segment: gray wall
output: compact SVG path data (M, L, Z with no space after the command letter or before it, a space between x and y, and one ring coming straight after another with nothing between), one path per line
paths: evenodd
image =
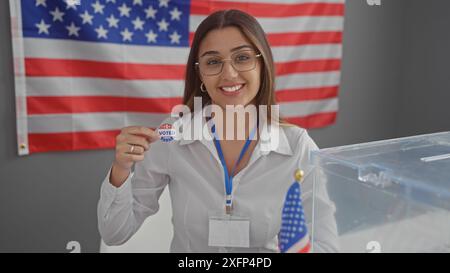
M406 25L404 33L404 52L402 56L402 72L401 99L398 103L399 109L399 120L396 134L400 136L414 135L416 134L450 130L450 5L450 1L442 0L426 1L422 0L409 1L405 9L405 21Z
M310 131L311 136L321 148L388 138L393 138L397 124L398 106L401 82L402 64L402 51L404 47L402 36L405 23L404 18L404 6L407 1L397 0L383 0L381 6L368 6L365 0L347 0L345 13L342 73L342 78L339 96L339 109L337 121L335 125L320 129Z
M448 106L450 99L450 79L447 75L450 56L450 40L448 29L450 25L450 0L382 0L382 7L369 7L364 0L347 0L342 75L342 83L340 91L340 108L337 123L324 129L311 130L310 133L320 147L326 147L437 131L450 130L450 110ZM100 183L107 171L113 156L113 150L49 153L18 157L16 150L16 138L14 89L8 1L0 1L0 85L3 95L0 101L0 115L3 132L0 136L0 252L68 252L65 248L68 241L80 241L82 252L97 252L100 240L96 220L96 204L98 199Z

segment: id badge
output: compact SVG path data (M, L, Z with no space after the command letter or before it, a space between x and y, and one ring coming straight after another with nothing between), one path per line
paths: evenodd
M250 221L248 217L243 217L231 215L223 215L219 216L209 216L209 236L208 245L218 247L242 247L249 248L249 243Z

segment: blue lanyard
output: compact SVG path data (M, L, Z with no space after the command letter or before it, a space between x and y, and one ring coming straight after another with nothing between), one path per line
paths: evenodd
M254 127L244 145L241 151L238 159L233 167L231 175L228 172L228 171L223 153L220 143L215 132L215 123L211 128L211 130L214 135L214 140L216 147L222 166L224 170L225 181L226 199L226 210L228 214L231 214L232 206L232 196L233 178L232 174L233 174L237 166L242 159L249 147L251 140L254 136L256 132L257 126Z

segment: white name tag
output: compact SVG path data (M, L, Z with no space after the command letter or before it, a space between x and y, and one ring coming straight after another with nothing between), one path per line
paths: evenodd
M214 216L209 218L209 246L224 247L249 247L249 242L250 222L248 218L232 216L226 216L214 217Z

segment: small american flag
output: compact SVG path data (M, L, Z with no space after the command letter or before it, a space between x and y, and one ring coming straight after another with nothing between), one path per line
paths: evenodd
M203 19L214 11L233 8L242 10L255 16L265 30L273 51L276 64L276 96L282 114L288 121L306 128L320 127L335 123L338 106L337 98L340 76L344 5L344 0L233 0L221 1L199 0L10 0L16 83L17 132L20 155L39 152L110 148L114 147L115 137L123 126L138 125L156 128L166 118L172 107L182 102L185 66L191 41L197 27Z
M306 221L302 205L300 182L295 181L289 189L286 196L282 214L282 224L279 236L279 245L281 253L309 253L311 247L309 233L306 225Z

